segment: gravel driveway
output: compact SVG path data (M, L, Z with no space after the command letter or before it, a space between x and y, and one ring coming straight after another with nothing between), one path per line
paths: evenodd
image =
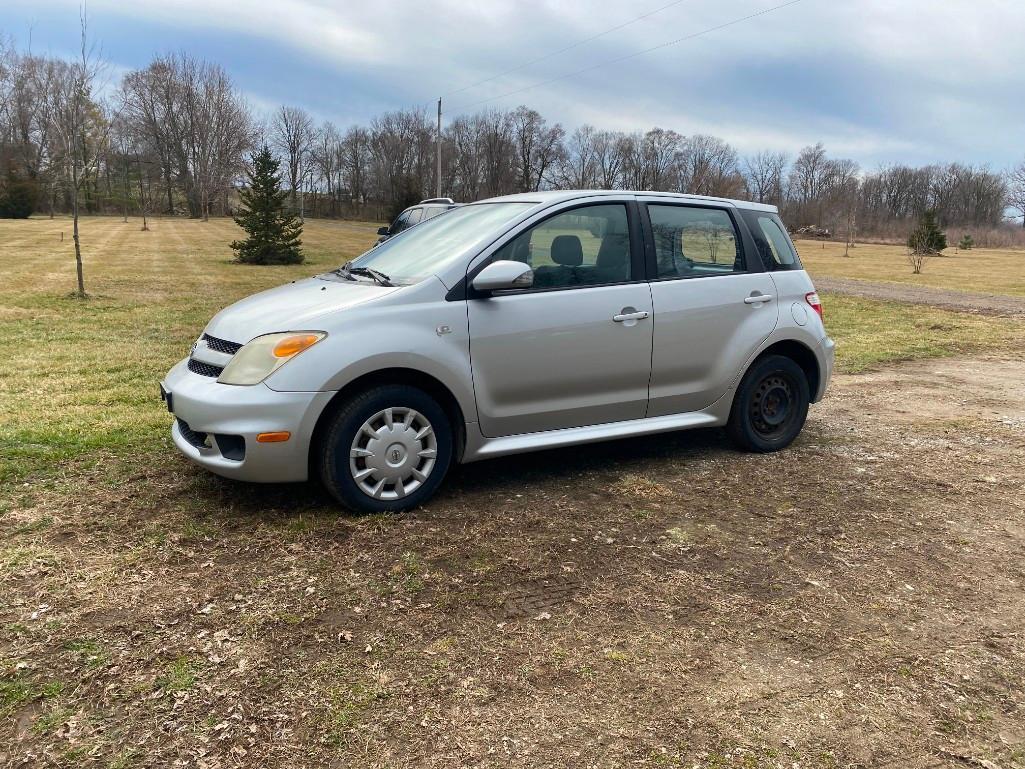
M998 316L1012 316L1025 315L1025 297L1020 297L959 291L899 283L880 283L846 278L814 277L815 286L822 291L882 300L929 305L948 310Z

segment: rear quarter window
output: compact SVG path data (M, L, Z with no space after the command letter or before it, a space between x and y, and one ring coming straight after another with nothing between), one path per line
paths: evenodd
M751 233L766 271L799 270L804 269L796 250L781 220L777 214L767 212L741 209L741 214Z

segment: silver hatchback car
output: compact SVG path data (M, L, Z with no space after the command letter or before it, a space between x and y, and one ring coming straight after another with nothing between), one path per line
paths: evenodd
M218 474L252 482L302 481L317 475L343 506L362 511L397 511L421 504L435 492L451 464L609 439L718 425L743 449L765 453L787 447L800 433L810 404L822 398L833 369L834 347L824 328L820 301L773 206L668 193L579 191L520 194L458 207L386 241L339 269L248 297L215 315L188 355L166 375L160 390L174 419L172 438L185 457Z

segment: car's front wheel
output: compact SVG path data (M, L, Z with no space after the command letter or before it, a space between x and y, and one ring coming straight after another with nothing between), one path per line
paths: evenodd
M321 445L320 475L325 486L337 500L350 509L365 512L401 511L418 506L434 494L448 470L453 450L452 429L444 410L431 396L417 388L405 385L386 385L365 391L346 403L332 416Z
M800 433L806 420L810 399L809 385L805 373L797 363L790 358L778 355L769 355L756 361L744 376L736 392L727 428L727 432L735 444L743 450L763 453L777 451L790 445Z

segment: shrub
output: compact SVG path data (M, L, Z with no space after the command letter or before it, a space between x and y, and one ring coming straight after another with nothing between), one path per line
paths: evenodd
M0 190L0 218L21 219L28 219L35 209L37 199L36 184L30 180L9 175Z
M945 233L940 229L935 212L930 209L923 213L918 225L908 238L908 247L914 254L937 255L947 248L947 241Z

